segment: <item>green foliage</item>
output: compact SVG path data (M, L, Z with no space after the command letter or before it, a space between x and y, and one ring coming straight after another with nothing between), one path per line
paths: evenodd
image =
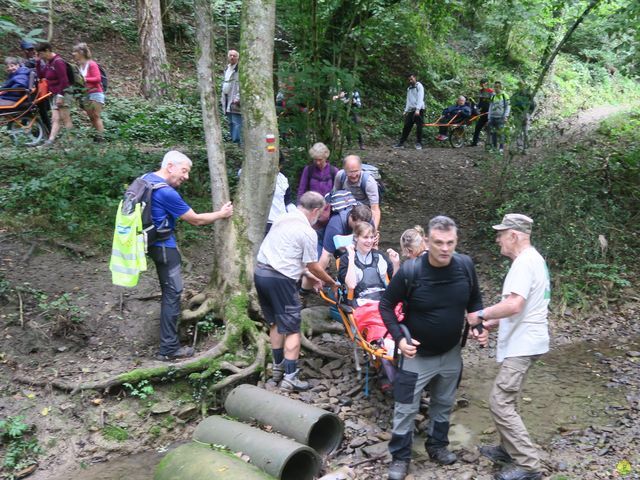
M25 416L14 416L0 419L0 442L5 449L4 459L2 469L4 473L3 477L12 480L15 478L15 473L37 462L37 458L43 451L35 438L31 438L32 432L31 426L24 422Z
M614 296L623 288L629 286L639 267L635 253L640 246L637 230L637 219L640 214L640 141L640 114L625 113L611 119L599 130L602 136L593 139L595 146L576 147L571 151L555 154L527 167L503 166L502 175L487 176L487 191L498 192L499 203L492 217L496 219L509 212L520 212L531 216L536 221L533 241L547 259L554 281L554 289L562 304L582 305ZM618 132L619 125L626 125Z
M138 398L144 400L151 396L155 394L155 390L148 380L142 380L134 386L129 383L123 383L123 387L127 390L130 396Z
M4 223L18 229L28 229L37 234L58 235L75 240L89 241L104 245L110 245L117 206L128 184L137 177L147 172L157 170L165 150L146 152L140 151L127 145L115 145L105 149L89 145L81 145L70 151L52 150L30 150L27 156L22 149L0 149L0 164L4 173L0 190L0 203L4 206L0 217ZM197 210L211 210L211 205L206 156L203 150L188 153L194 162L189 181L179 189L188 202ZM185 235L190 235L196 228L185 223L179 230Z
M105 439L114 441L119 442L123 442L129 439L129 434L126 428L121 427L112 425L106 425L102 430L102 434Z

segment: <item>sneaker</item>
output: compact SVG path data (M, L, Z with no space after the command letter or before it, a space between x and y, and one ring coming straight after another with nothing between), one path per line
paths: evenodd
M542 480L542 473L537 471L530 471L514 465L507 465L499 472L494 475L494 480Z
M451 465L457 461L457 455L449 450L445 447L427 447L427 452L431 460L442 465Z
M421 143L416 143L415 145L415 149L417 150L421 150L422 148L422 147Z
M160 361L171 361L182 358L186 358L194 356L195 351L192 347L186 346L182 346L177 350L172 353L167 355L159 354L156 355L156 359Z
M404 148L404 147L403 143L398 143L394 145L393 144L393 148L395 148L399 149Z
M284 376L285 369L284 364L284 360L278 364L273 363L272 370L272 377L273 381L277 384L281 382Z
M301 369L297 369L294 373L288 374L285 373L280 383L280 388L285 391L296 392L308 390L310 387L309 383L298 378Z
M499 464L505 464L512 463L513 459L504 449L501 445L485 445L478 448L481 455L489 459L494 463Z
M504 153L504 149L503 148L499 148L499 153L502 154Z
M410 462L409 460L393 460L389 468L388 473L388 480L404 480L408 474Z

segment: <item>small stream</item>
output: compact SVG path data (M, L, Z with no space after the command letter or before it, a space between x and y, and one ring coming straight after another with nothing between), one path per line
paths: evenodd
M530 434L538 442L545 442L560 431L579 429L592 425L606 425L615 415L616 407L624 404L624 389L606 387L610 375L605 371L607 367L599 362L599 358L625 355L625 349L617 349L611 341L594 344L583 342L579 344L560 347L548 354L531 370L526 383L521 404L521 411ZM484 360L477 366L466 368L460 391L470 404L453 412L450 437L453 448L475 449L476 444L494 442L493 424L488 408L487 399L499 365L491 360ZM164 455L153 451L119 458L74 472L71 477L75 480L151 480L156 466ZM424 448L422 441L414 441L414 448L418 451ZM635 343L640 345L640 337Z

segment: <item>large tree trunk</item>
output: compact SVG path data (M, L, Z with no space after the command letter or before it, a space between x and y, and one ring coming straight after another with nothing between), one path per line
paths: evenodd
M147 98L157 98L166 94L170 79L168 69L168 65L161 18L160 0L137 0L137 7L140 47L142 55L142 77L141 92Z
M532 93L532 97L535 97L543 83L545 78L557 55L568 40L577 28L593 9L597 7L601 0L592 0L579 17L576 20L550 55L539 76L534 89Z
M210 0L196 0L195 4L197 40L201 50L197 65L198 83L200 93L204 131L210 174L210 183L213 208L217 210L230 199L224 149L218 110L219 103L216 96L214 81L215 75L214 69L215 47L213 32L213 21ZM238 252L236 228L234 221L219 221L214 223L213 245L214 251L211 280L209 286L212 291L217 291L220 295L238 293L242 268ZM218 307L218 314L222 313Z
M243 120L243 146L245 158L240 183L239 206L241 217L244 221L241 234L249 240L249 247L243 253L248 275L252 276L255 255L264 236L264 231L273 195L278 167L278 131L274 100L273 77L273 55L275 24L275 0L244 0L241 20L240 65L239 70L242 114Z

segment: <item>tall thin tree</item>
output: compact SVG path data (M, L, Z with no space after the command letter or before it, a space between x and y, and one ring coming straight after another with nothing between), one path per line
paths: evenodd
M140 48L142 56L142 75L141 92L147 98L157 98L166 94L170 80L166 50L162 26L160 0L137 0L137 8Z

